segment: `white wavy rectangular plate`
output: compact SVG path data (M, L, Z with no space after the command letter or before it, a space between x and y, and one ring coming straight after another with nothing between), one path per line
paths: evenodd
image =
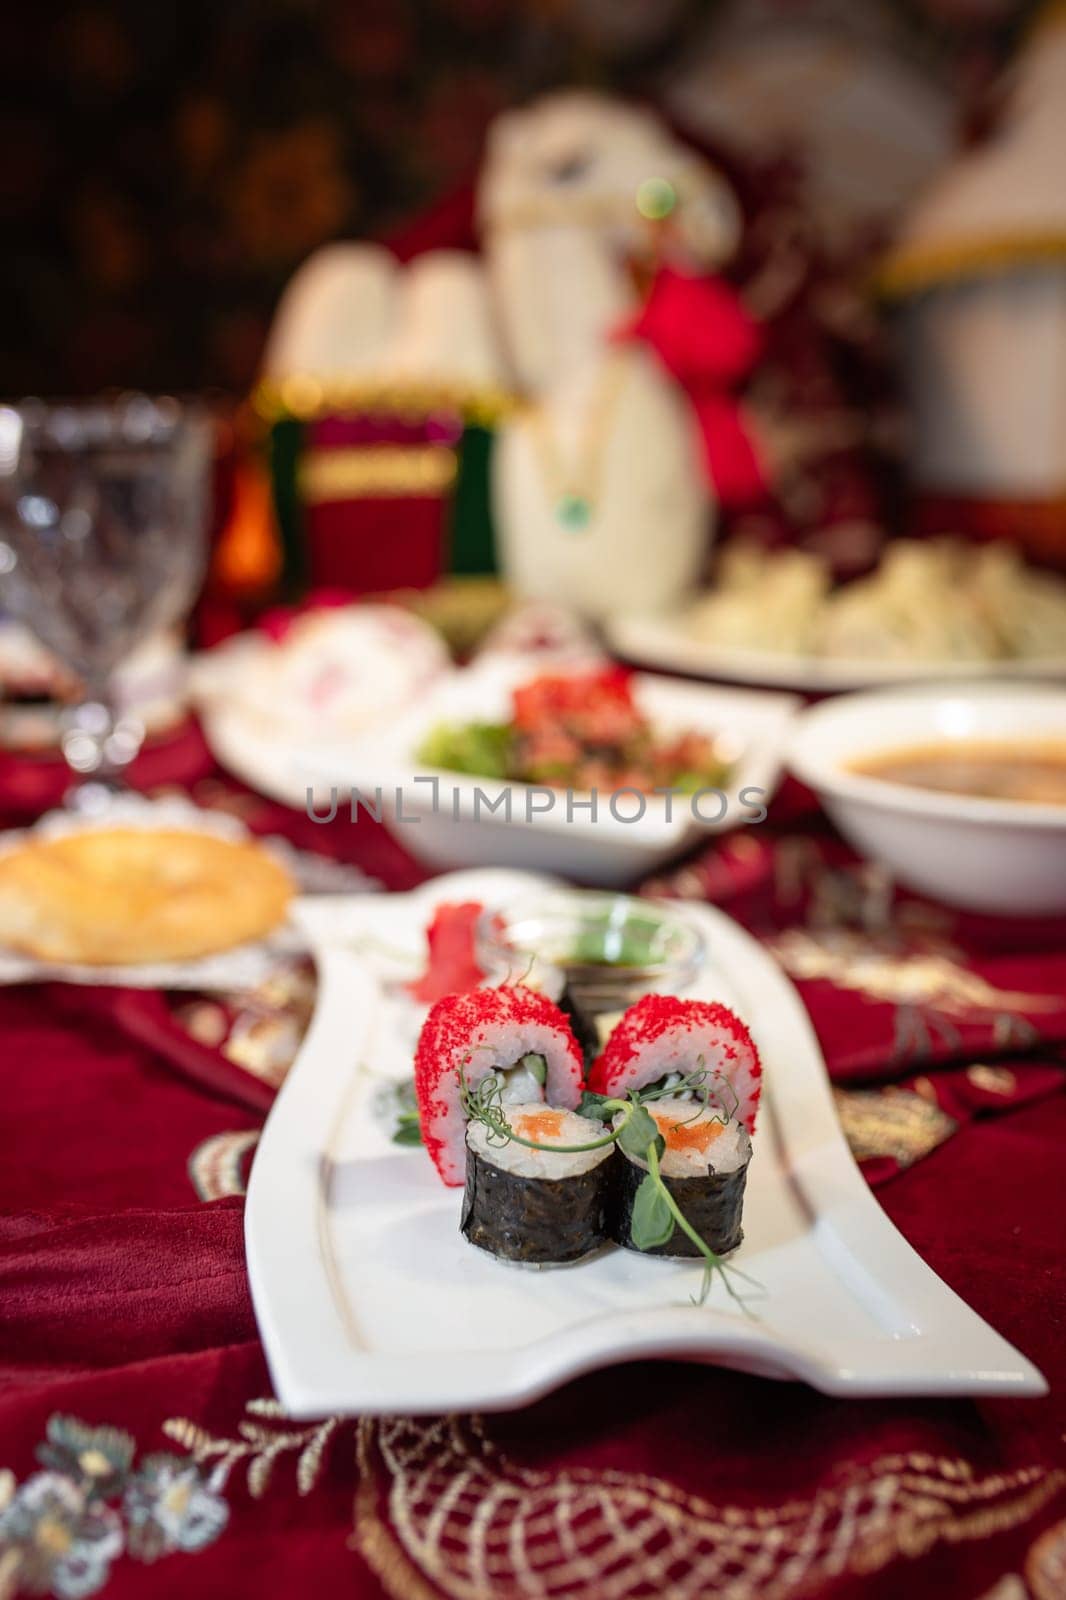
M519 1407L590 1368L641 1358L671 1358L713 1363L772 1378L801 1379L828 1393L853 1396L1045 1393L1043 1376L927 1268L886 1217L853 1162L837 1121L823 1060L805 1010L790 983L759 945L720 911L685 906L705 933L710 957L689 994L726 1001L749 1022L763 1057L767 1083L749 1178L742 1245L734 1260L762 1286L747 1316L716 1283L704 1307L691 1303L700 1269L615 1249L573 1268L536 1270L509 1268L468 1245L458 1231L461 1191L443 1188L423 1150L396 1148L369 1111L382 1080L410 1074L412 1021L382 989L366 956L368 942L421 952L428 915L437 901L473 898L499 905L539 880L513 872L471 871L439 878L410 895L304 900L297 909L319 963L320 995L308 1035L267 1122L252 1169L246 1212L247 1259L256 1313L278 1397L290 1414L431 1412Z

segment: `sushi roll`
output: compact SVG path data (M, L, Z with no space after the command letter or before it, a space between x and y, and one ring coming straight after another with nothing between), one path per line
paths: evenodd
M705 1075L699 1092L744 1124L749 1134L754 1133L762 1081L762 1070L757 1049L745 1024L724 1005L649 993L628 1009L613 1030L602 1053L589 1072L588 1088L599 1095L623 1098L631 1091L657 1088L668 1094L674 1085L698 1072Z
M742 1207L752 1143L744 1124L692 1099L668 1098L646 1107L665 1143L658 1165L662 1182L692 1229L717 1256L737 1248L742 1238ZM636 1249L631 1232L636 1194L648 1172L648 1162L619 1148L614 1161L616 1182L611 1229L613 1237L624 1247ZM678 1258L697 1257L703 1253L679 1225L675 1225L671 1236L661 1244L643 1247L645 1253Z
M541 1101L507 1105L501 1112L516 1138L508 1139L476 1119L466 1129L466 1180L460 1229L470 1243L500 1259L527 1264L563 1264L578 1261L609 1241L609 1220L612 1208L613 1146L604 1142L604 1125L567 1110L546 1107ZM591 1144L599 1147L584 1150L551 1149ZM519 1140L533 1141L536 1149Z
M464 1089L471 1092L490 1074L498 1081L500 1103L544 1103L566 1110L575 1110L583 1092L583 1058L567 1018L548 997L520 986L505 985L442 998L431 1009L422 1028L415 1055L415 1088L423 1141L445 1184L462 1186L466 1172Z
M603 1052L590 1073L589 1090L619 1100L639 1090L665 1144L658 1162L661 1179L691 1228L716 1256L740 1243L742 1204L761 1089L762 1070L756 1047L745 1024L724 1005L649 994L629 1008L613 1030ZM644 1156L619 1146L616 1158L617 1193L612 1228L617 1242L639 1249L632 1236L633 1206L650 1167ZM654 1254L687 1257L704 1253L677 1224L665 1242L643 1248Z

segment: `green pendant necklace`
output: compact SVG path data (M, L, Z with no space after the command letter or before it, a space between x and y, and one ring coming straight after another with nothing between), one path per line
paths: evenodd
M592 518L592 506L584 496L572 493L563 495L556 504L555 513L558 521L571 532L578 532L586 528Z
M597 492L602 477L603 461L609 426L625 369L617 353L609 352L604 362L578 442L573 470L569 472L560 458L559 443L543 402L531 411L532 430L542 473L550 492L556 521L570 535L580 535L588 529L595 517Z

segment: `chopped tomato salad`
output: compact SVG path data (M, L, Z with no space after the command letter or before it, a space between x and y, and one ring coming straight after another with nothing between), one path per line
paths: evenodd
M663 787L690 792L706 787L719 787L728 776L728 766L717 753L713 738L691 730L669 733L655 730L634 698L631 675L618 667L591 672L541 675L514 691L509 722L448 725L435 729L419 752L420 759L445 769L465 774L588 791L630 788L646 794Z

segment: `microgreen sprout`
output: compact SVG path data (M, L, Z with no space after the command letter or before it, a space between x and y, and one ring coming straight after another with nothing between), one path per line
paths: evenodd
M414 1147L422 1144L420 1117L413 1082L408 1080L386 1089L382 1094L383 1108L393 1119L391 1138L393 1143L402 1147Z
M517 977L513 976L510 967L498 986L524 986L537 965L537 958L535 953L528 953L525 967Z

